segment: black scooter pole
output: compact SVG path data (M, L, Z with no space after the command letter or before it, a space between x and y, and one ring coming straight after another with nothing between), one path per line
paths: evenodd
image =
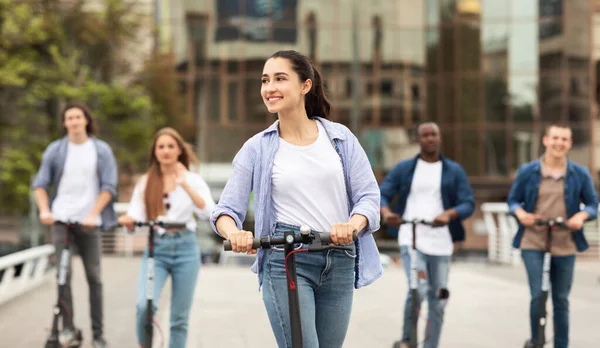
M153 289L154 267L154 224L149 224L148 243L147 275L146 292L147 305L146 322L146 347L151 348L153 340Z
M285 256L287 261L287 265L290 276L288 280L288 297L290 316L290 321L292 341L292 348L302 348L303 346L299 300L297 285L297 280L295 256L293 253L294 247L294 233L290 231L284 232L285 244Z

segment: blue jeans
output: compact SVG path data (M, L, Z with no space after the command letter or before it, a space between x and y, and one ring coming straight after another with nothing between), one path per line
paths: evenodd
M195 233L188 230L183 230L175 233L168 232L159 237L157 233L154 239L154 285L153 315L155 314L161 291L169 274L172 278L172 288L170 322L170 348L180 348L186 346L189 313L194 295L197 277L200 265L200 255ZM146 295L147 263L148 251L146 248L139 275L137 297L137 316L136 324L138 343L145 346L146 338L147 304Z
M553 315L554 321L554 348L567 348L569 343L569 296L573 279L575 259L575 255L568 256L552 256L550 264L550 286L554 311ZM538 320L537 321L542 293L541 287L542 281L544 252L536 250L522 250L522 256L527 273L531 296L530 309L531 341L534 342L537 336Z
M424 272L424 276L419 277L418 288L417 288L419 296L418 303L418 311L420 312L421 303L427 296L428 306L427 324L425 330L425 334L419 340L419 344L424 338L423 348L434 348L438 347L441 335L443 321L445 309L446 300L440 300L438 296L439 289L447 289L450 264L450 256L438 256L423 254L417 250L417 272ZM410 328L412 309L412 296L409 285L408 295L405 302L404 313L404 321L402 339L403 342L409 342L410 336ZM400 246L402 262L405 272L410 285L410 272L411 262L410 255L411 247L407 246Z
M320 348L338 348L343 346L349 323L352 306L354 286L354 266L356 256L354 252L333 249L320 252L303 252L295 253L297 274L297 288L299 298L303 343L303 347ZM265 254L263 284L263 299L276 340L280 348L292 348L289 313L287 277L284 265L285 252L281 248L267 250ZM274 236L283 236L284 230L293 231L299 234L298 228L278 223Z

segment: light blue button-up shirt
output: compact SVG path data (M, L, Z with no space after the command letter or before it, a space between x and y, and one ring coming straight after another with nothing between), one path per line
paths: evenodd
M268 236L273 232L277 223L272 198L272 171L275 155L279 146L278 120L266 130L255 135L245 143L233 160L233 171L221 195L219 202L211 215L210 224L217 234L216 224L217 217L225 214L233 218L240 230L247 212L251 192L254 192L255 206L255 237ZM341 124L332 122L320 117L314 117L323 125L332 144L336 149L342 160L349 205L349 215L359 214L368 218L368 225L360 232L357 245L358 259L355 287L359 288L371 284L384 273L380 262L379 253L372 234L380 228L380 193L378 185L365 152L357 139L348 128ZM262 284L263 263L264 251L259 249L252 270L258 274L259 288Z
M104 207L101 213L102 227L103 230L109 230L117 225L117 216L113 205L117 192L118 169L114 155L109 145L103 141L91 135L90 140L95 143L97 154L97 173L100 192L107 191L112 195L111 202ZM50 208L58 192L58 186L61 180L67 156L69 139L66 135L60 139L53 141L46 149L43 154L42 161L38 172L31 186L32 189L43 188L48 192L53 185L49 199Z

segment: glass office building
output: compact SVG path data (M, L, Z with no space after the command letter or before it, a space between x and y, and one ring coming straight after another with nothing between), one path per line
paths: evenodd
M433 120L441 126L444 154L462 164L470 178L478 203L504 200L513 176L520 165L541 155L541 137L548 122L568 122L574 129L574 145L570 158L590 167L595 179L599 162L597 146L597 47L594 43L597 1L590 0L195 0L158 1L161 48L174 52L188 111L189 123L194 125L193 137L203 162L230 162L244 141L273 122L277 116L268 114L260 98L260 76L265 59L279 49L296 49L310 56L322 70L333 109L331 119L348 125L360 139L380 180L394 164L417 154L414 125L421 120ZM468 225L473 247L484 242Z

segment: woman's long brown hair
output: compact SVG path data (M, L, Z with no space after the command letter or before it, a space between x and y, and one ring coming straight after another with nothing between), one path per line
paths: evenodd
M197 163L198 161L190 145L186 143L178 132L174 128L167 127L159 130L154 137L150 152L149 167L146 174L147 179L144 197L147 219L150 220L156 220L158 216L162 215L165 213L163 200L165 192L164 191L163 177L159 163L155 153L157 141L161 136L166 135L171 136L176 142L181 152L177 160L189 169L190 163Z

